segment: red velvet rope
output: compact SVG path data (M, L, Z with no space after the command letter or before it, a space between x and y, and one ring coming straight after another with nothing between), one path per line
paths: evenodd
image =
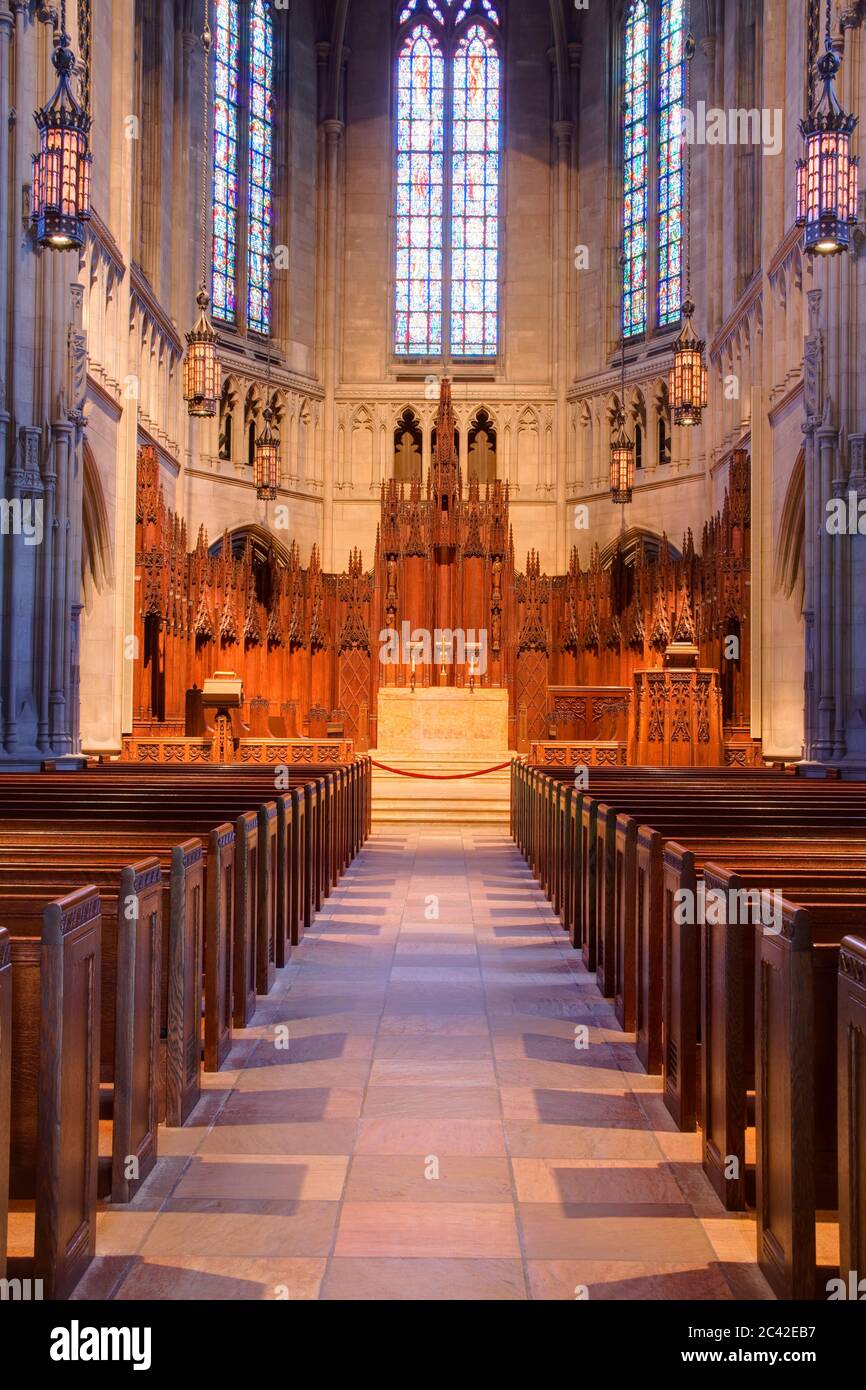
M477 771L459 774L426 774L411 772L395 768L382 764L371 759L372 766L380 770L406 777L424 780L460 780L479 777L511 767L511 762L506 762L493 767Z

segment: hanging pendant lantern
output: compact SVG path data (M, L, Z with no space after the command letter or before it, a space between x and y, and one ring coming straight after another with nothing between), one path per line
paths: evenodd
M64 3L61 10L61 35L52 55L52 63L58 75L57 87L48 103L33 114L39 134L39 151L33 157L32 220L39 246L57 250L78 250L84 243L85 224L90 218L92 156L89 151L90 116L74 96L70 86L75 60L66 31Z
M188 347L184 363L184 398L187 402L189 415L193 417L213 417L216 413L219 394L219 378L216 354L216 336L207 312L210 300L203 285L197 297L197 303L201 311L200 317L193 329L185 335Z
M619 505L626 505L632 502L633 494L635 459L635 447L633 441L629 440L625 431L625 417L621 409L616 418L616 431L611 441L610 458L610 486L612 503Z
M703 359L705 343L697 338L692 325L692 317L695 311L695 304L687 299L682 310L684 321L682 330L674 346L674 361L669 377L669 396L674 423L681 426L697 426L701 424L703 411L708 405L708 372Z
M279 472L279 461L280 443L279 436L270 428L274 412L269 404L263 412L265 423L262 433L255 441L254 462L254 478L258 500L276 501Z
M807 254L828 256L845 253L850 247L850 227L856 223L859 186L859 159L851 156L851 138L859 118L842 110L835 92L835 80L842 62L832 48L830 4L828 0L825 51L817 65L817 73L823 84L823 91L816 106L800 124L805 146L804 158L797 162L797 224L805 228L804 249Z

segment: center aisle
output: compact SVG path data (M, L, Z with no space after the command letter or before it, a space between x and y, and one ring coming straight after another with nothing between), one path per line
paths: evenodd
M77 1297L236 1299L519 1299L632 1298L770 1298L755 1264L753 1221L725 1213L700 1170L700 1138L678 1133L662 1104L660 1080L647 1077L507 834L491 828L416 830L374 832L228 1060L238 1067L208 1078L209 1094L184 1130L160 1131L160 1165L131 1207L100 1214L97 1258Z

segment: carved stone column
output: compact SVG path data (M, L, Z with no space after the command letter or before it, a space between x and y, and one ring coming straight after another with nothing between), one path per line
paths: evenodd
M324 328L324 366L325 410L324 435L322 564L325 571L333 570L334 563L333 504L333 452L335 437L335 391L337 378L338 330L338 301L340 233L340 212L342 197L340 181L340 159L345 126L341 120L329 119L322 123L324 138L324 251L323 262Z

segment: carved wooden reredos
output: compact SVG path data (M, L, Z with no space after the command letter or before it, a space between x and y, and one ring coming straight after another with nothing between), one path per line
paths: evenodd
M138 644L133 734L199 734L196 694L214 670L233 670L242 678L246 701L243 721L264 737L322 737L328 728L355 740L359 750L376 745L377 694L380 685L410 686L412 675L408 639L419 630L427 634L434 661L416 668L416 684L470 685L470 671L458 645L444 668L435 635L451 631L486 644L486 667L476 682L509 690L511 747L568 733L581 714L581 690L593 690L604 714L624 712L637 670L660 667L672 642L690 642L698 648L698 665L720 671L726 741L747 734L749 718L749 462L745 453L734 454L723 508L704 528L699 554L689 532L679 554L662 538L627 532L603 553L594 545L583 568L575 545L567 575L543 575L536 552L529 552L523 572L515 571L507 484L463 479L455 454L450 384L443 384L434 455L425 486L417 476L408 484L391 480L382 486L380 522L372 570L365 570L361 553L354 550L342 575L322 573L317 547L304 568L297 548L256 527L237 532L211 547L203 528L190 551L186 525L165 506L155 450L141 448L138 468L136 558ZM596 737L613 737L598 714ZM386 628L397 634L383 661Z

